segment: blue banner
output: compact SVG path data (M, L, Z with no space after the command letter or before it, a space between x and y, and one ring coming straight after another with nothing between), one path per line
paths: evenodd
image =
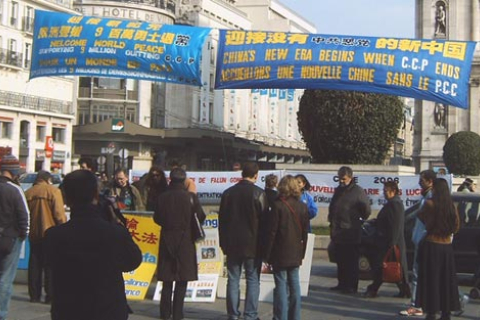
M160 81L201 86L200 67L202 47L211 29L176 25L161 25L147 22L65 14L63 13L35 10L34 35L30 78L47 76L76 75L123 78L130 78L154 81Z
M407 39L328 35L257 31L220 30L215 89L236 88L287 88L350 90L388 94L434 101L464 108L468 108L468 90L472 59L476 43L472 42L430 39Z

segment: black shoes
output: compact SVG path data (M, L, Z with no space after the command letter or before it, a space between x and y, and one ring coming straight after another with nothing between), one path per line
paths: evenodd
M394 296L394 297L399 298L411 298L411 294L406 292L401 292L395 295Z
M367 298L374 298L378 297L378 296L377 292L370 290L368 290L362 294L362 297Z
M329 290L336 291L340 291L345 289L342 287L337 285L337 286L329 288L331 289Z
M352 295L357 293L357 290L350 288L346 288L341 290L340 291L341 294Z

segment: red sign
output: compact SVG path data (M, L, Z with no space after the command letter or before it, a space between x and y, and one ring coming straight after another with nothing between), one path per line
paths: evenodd
M54 146L53 137L51 136L46 136L45 153L45 157L50 158L51 158L53 154Z

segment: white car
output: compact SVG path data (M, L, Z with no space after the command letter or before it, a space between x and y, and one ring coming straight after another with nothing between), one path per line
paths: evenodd
M35 181L37 176L37 173L25 173L20 176L19 181L22 188L25 191L31 187ZM61 184L62 180L62 178L61 174L56 173L52 173L52 184L57 187Z

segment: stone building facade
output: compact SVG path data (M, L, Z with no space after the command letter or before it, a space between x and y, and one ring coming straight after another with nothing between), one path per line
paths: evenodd
M413 159L417 172L426 169L443 167L443 146L450 135L459 131L472 131L480 134L480 49L477 45L474 57L470 79L469 102L468 110L424 100L415 100L415 120ZM416 38L437 39L446 39L478 42L480 38L480 6L478 0L416 0Z
M6 153L10 153L18 157L22 168L26 171L36 171L40 169L71 171L72 129L75 119L75 99L77 87L77 79L73 77L58 77L40 78L29 80L29 72L31 57L33 37L34 15L35 9L73 13L72 4L70 0L47 0L43 1L27 0L0 0L0 157Z

